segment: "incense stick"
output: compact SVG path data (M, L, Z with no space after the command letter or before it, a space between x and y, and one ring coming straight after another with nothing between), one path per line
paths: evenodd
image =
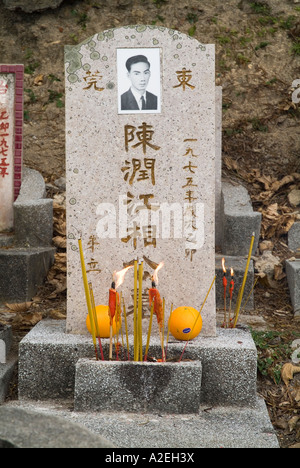
M137 286L138 270L137 266L138 266L136 259L134 262L134 361L138 361L138 342L137 323Z
M142 335L142 303L143 273L143 263L142 261L139 265L139 283L138 304L138 328L137 326L139 339L138 342L138 359L139 361L143 361Z
M144 361L145 362L147 361L149 348L150 344L151 335L153 319L154 309L154 302L153 300L151 307L150 319L149 324L148 334L146 348L145 352Z
M244 290L247 278L249 267L251 259L252 253L255 237L255 232L253 232L250 245L247 262L245 271L242 285L235 311L235 317L234 321L233 328L235 328L238 320L241 304L244 292Z
M98 356L96 340L96 336L95 327L93 319L92 306L91 301L88 284L87 274L85 265L84 256L81 239L78 240L80 255L81 265L82 271L82 275L84 286L87 305L88 311L89 316L91 325L92 337L95 350L96 360L98 360Z
M168 344L169 340L170 330L170 325L171 321L170 321L173 310L173 304L171 304L171 308L168 324L167 338L166 345L166 360L167 358Z
M96 337L98 337L98 341L100 350L101 356L102 361L104 361L104 355L101 340L100 332L97 314L96 309L94 296L92 284L93 283L89 282L89 290L90 294L91 302L93 313L94 320L96 332Z
M180 363L182 359L185 351L190 340L190 337L196 326L199 319L201 315L201 313L208 297L214 284L216 277L217 276L215 276L208 291L203 303L201 307L194 325L191 331L188 336L188 339L185 346L183 351L179 360Z
M127 315L125 302L123 297L123 310L125 325L126 339L127 349L128 357L128 361L130 361L130 352L129 343L128 328Z

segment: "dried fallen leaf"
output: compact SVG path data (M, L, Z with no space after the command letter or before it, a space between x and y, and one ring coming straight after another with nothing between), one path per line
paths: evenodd
M300 416L295 416L291 418L288 422L288 424L290 432L292 432L296 427L299 420L300 420Z
M37 86L41 86L43 83L44 76L43 74L39 74L34 80L34 85Z
M55 246L59 248L64 249L66 248L66 238L61 236L57 236L53 238L53 242Z
M26 312L31 308L32 302L26 302L24 303L19 303L9 304L5 304L7 308L8 308L13 312L19 313Z
M286 363L282 368L281 375L285 385L288 385L290 380L292 380L294 376L295 373L299 373L300 371L300 367L294 365L290 363Z

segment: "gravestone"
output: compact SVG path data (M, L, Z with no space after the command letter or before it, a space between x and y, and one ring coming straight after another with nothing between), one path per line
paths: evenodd
M24 69L23 65L0 65L0 208L0 233L12 231L14 222L13 209L13 204L18 195L21 184L22 160L23 102L23 81Z
M77 238L82 238L89 279L92 283L97 304L107 304L113 272L133 264L135 258L143 262L143 317L149 315L148 290L151 286L151 277L157 265L164 261L164 268L160 270L158 289L166 301L166 315L172 306L191 306L199 309L205 298L215 274L215 54L213 45L204 45L196 40L177 31L149 26L134 26L105 31L90 38L79 45L66 47L66 137L67 171L68 271L67 333L86 333L86 308ZM204 336L214 336L216 332L215 292L213 288L202 312ZM133 271L128 273L121 288L130 316L133 306ZM145 100L137 101L130 89L141 95L146 89Z

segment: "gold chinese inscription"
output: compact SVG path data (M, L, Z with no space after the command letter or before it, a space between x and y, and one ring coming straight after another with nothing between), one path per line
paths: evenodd
M132 144L132 148L137 148L141 146L143 150L144 155L146 155L147 147L149 147L157 152L160 148L160 147L152 143L152 139L155 132L152 130L153 126L147 125L144 121L141 126L137 127L141 130L136 132L137 128L132 125L125 125L125 148L127 153L129 150L129 144L135 140L136 136L139 142L133 145Z
M139 158L127 158L121 168L124 180L131 186L130 191L127 192L127 198L126 202L128 215L135 216L139 214L142 210L155 211L160 207L152 203L155 196L151 193L134 194L134 189L137 183L142 182L155 186L156 158L146 157L147 151L152 150L157 151L161 149L154 141L154 131L153 126L143 122L140 126L126 125L124 127L125 149L127 153L134 149L140 149L145 157ZM136 250L139 242L143 242L144 247L152 246L155 248L157 244L157 227L151 224L143 225L142 222L134 218L127 230L127 235L120 239L125 244L132 242L134 250Z
M90 72L92 71L88 71L87 70L85 78L84 76L83 78L87 85L87 86L82 89L87 90L94 88L94 90L99 92L104 91L104 88L102 88L98 86L98 82L102 80L103 76L101 76L99 71L97 71L94 73Z
M95 251L97 245L101 245L97 242L97 239L95 235L91 235L89 238L88 246L88 250L90 250L93 255L91 255L91 259L87 263L88 266L87 273L101 273L101 269L99 267L99 262L96 261L94 257Z
M188 221L186 227L188 234L185 239L188 246L185 250L185 256L192 262L195 254L197 253L197 249L195 247L195 242L194 235L197 230L197 217L195 208L193 204L198 198L197 194L195 193L198 186L195 179L196 170L198 169L198 165L194 158L198 158L200 156L195 153L194 144L199 140L192 138L188 138L183 141L188 144L184 154L182 155L185 159L185 164L182 168L185 174L185 179L186 181L182 188L185 189L185 194L184 201L189 204L186 209L186 214Z
M195 85L194 87L190 82L192 78L192 74L191 70L186 70L188 69L184 68L180 71L176 71L178 82L179 80L179 85L173 86L173 88L178 88L182 87L183 91L187 90L186 89L186 87L188 87L193 90L195 89Z

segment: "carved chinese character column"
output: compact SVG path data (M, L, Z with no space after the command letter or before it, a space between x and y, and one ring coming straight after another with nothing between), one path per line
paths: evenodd
M21 184L22 158L23 104L23 65L0 65L0 233L12 231L13 227L13 204L18 195Z

